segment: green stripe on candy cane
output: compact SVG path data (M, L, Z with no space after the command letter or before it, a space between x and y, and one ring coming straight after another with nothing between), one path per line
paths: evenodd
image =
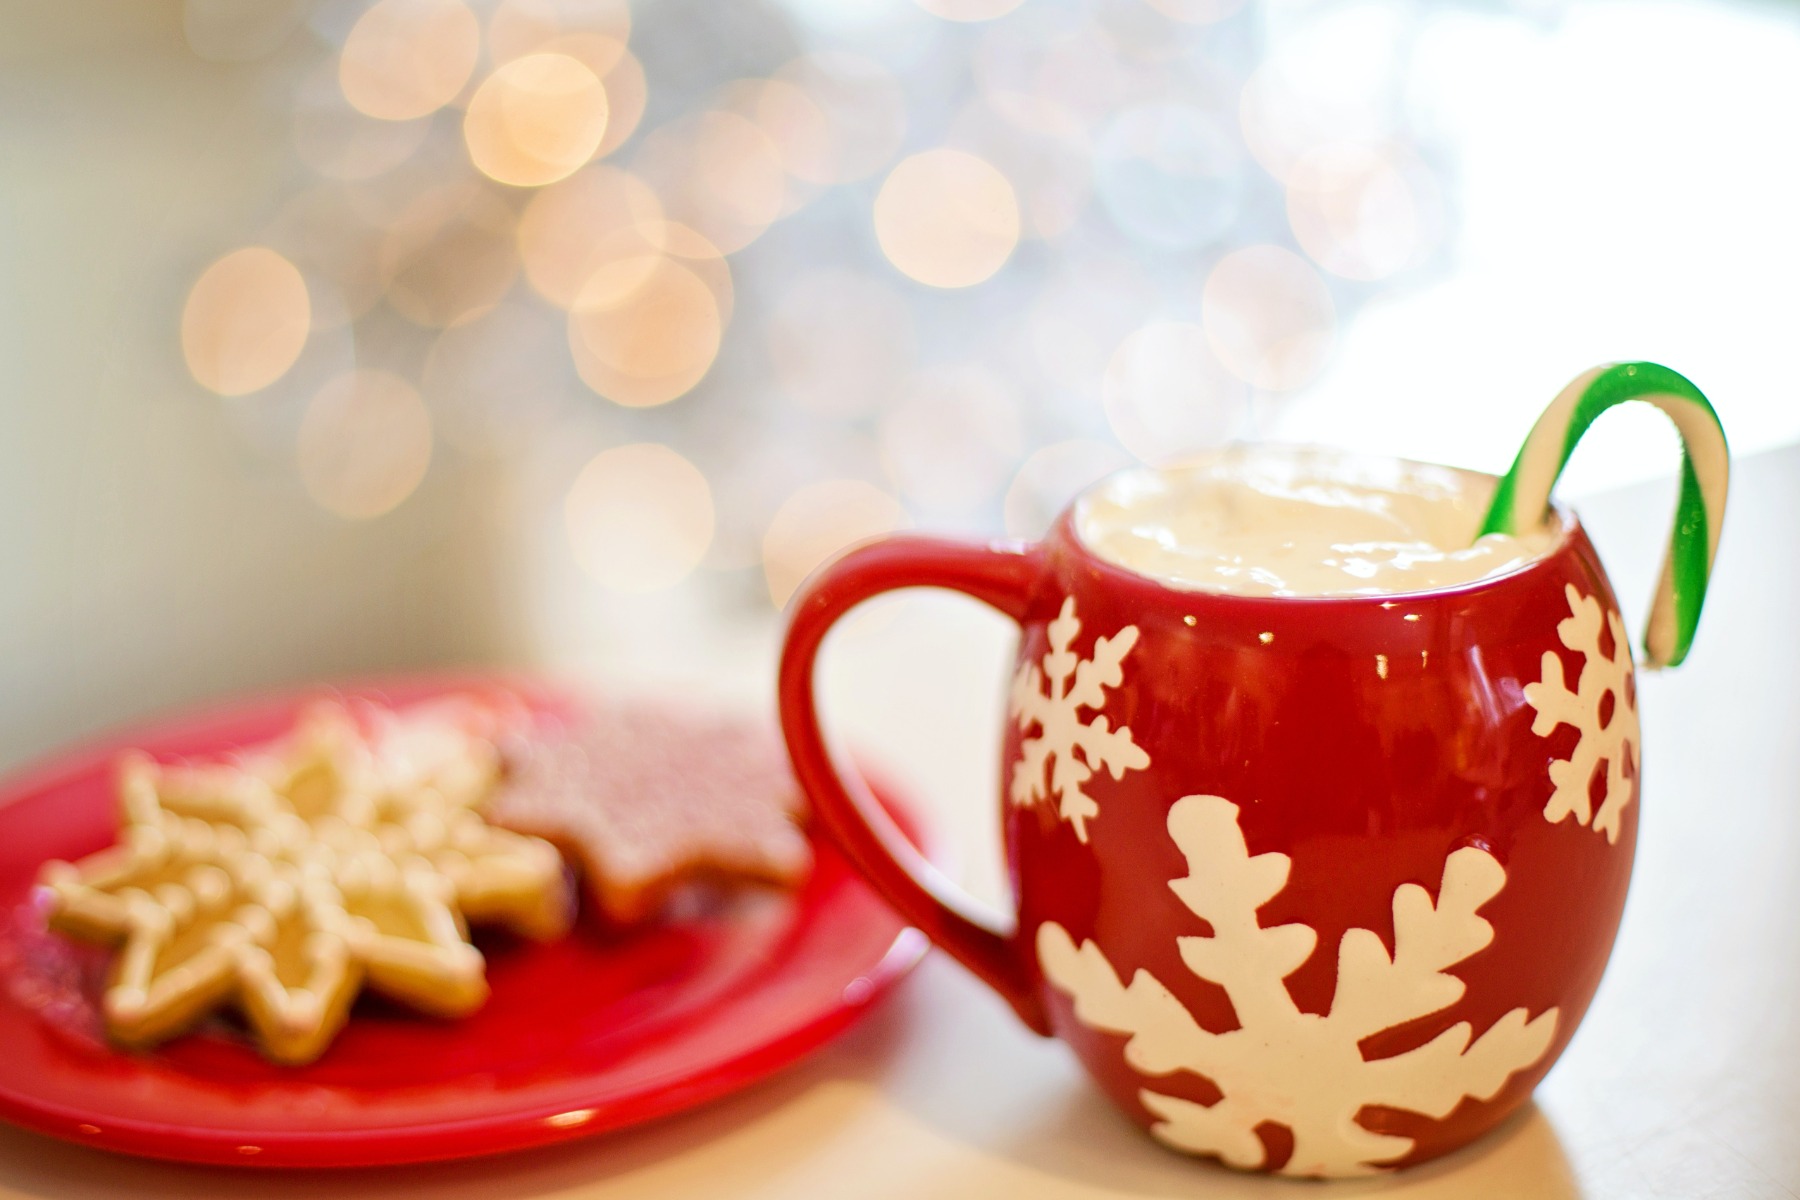
M1508 473L1500 481L1478 536L1494 533L1516 534L1537 527L1548 509L1550 492L1580 439L1600 413L1632 399L1654 404L1674 421L1683 445L1681 476L1674 525L1645 635L1646 661L1651 666L1675 666L1684 659L1690 647L1704 601L1725 508L1730 458L1723 429L1710 403L1692 383L1672 369L1640 361L1599 367L1582 374L1561 391L1535 424Z

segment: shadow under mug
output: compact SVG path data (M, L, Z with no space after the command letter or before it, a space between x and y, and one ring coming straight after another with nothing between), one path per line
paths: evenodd
M861 546L815 574L794 601L780 671L780 711L796 774L827 832L886 900L1004 997L1032 1030L1066 1040L1110 1099L1165 1144L1247 1169L1316 1176L1356 1175L1427 1160L1473 1140L1523 1103L1571 1038L1598 985L1620 921L1636 841L1639 738L1631 654L1614 595L1589 539L1566 509L1554 548L1517 571L1453 588L1373 596L1284 598L1218 594L1169 586L1098 558L1077 535L1071 505L1041 543L970 542L907 534ZM987 913L911 848L854 772L833 763L813 695L814 660L829 628L853 606L882 592L918 585L951 589L985 602L1015 620L1022 632L1003 738L1004 838L1016 912L1010 924Z

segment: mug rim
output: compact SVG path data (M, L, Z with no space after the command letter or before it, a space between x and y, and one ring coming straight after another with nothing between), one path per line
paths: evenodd
M1559 523L1558 535L1542 553L1509 570L1463 582L1399 591L1292 595L1234 592L1181 583L1141 571L1100 555L1081 535L1075 515L1085 500L1113 481L1131 472L1177 470L1204 460L1198 455L1161 465L1140 462L1113 470L1082 488L1057 516L1045 540L1062 540L1072 547L1091 569L1177 596L1203 598L1208 602L1295 605L1389 604L1400 600L1431 599L1466 594L1529 577L1536 571L1546 570L1572 546L1583 530L1575 511L1552 495L1549 509ZM1396 455L1374 454L1311 443L1266 442L1233 444L1284 450L1320 452L1347 458L1377 459L1406 466L1449 471L1498 483L1499 476L1475 469L1420 461Z

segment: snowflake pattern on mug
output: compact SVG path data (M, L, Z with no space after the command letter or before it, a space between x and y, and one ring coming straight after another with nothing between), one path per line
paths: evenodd
M1221 1034L1205 1029L1159 979L1140 968L1126 984L1095 941L1076 942L1061 924L1046 921L1036 931L1037 953L1046 980L1073 998L1076 1018L1091 1028L1129 1035L1124 1058L1137 1071L1154 1077L1189 1071L1214 1082L1222 1097L1210 1106L1143 1088L1138 1099L1159 1118L1152 1134L1175 1149L1216 1156L1236 1168L1268 1167L1257 1127L1271 1121L1290 1130L1294 1147L1279 1174L1328 1177L1374 1173L1411 1152L1413 1139L1369 1130L1357 1121L1358 1112L1371 1104L1445 1118L1467 1097L1491 1100L1513 1074L1541 1060L1554 1038L1560 1010L1551 1007L1535 1017L1515 1007L1475 1039L1468 1021L1451 1024L1417 1047L1390 1057L1365 1059L1359 1044L1378 1032L1443 1011L1462 997L1466 984L1449 970L1491 943L1495 931L1478 911L1505 887L1507 873L1497 860L1479 847L1465 846L1447 856L1436 899L1417 883L1403 884L1393 894L1394 953L1372 929L1351 928L1338 944L1334 999L1325 1015L1301 1011L1283 981L1313 956L1316 930L1301 923L1262 927L1256 913L1287 887L1291 859L1280 852L1249 855L1234 803L1216 795L1182 797L1170 810L1168 832L1187 859L1190 873L1169 885L1212 934L1177 938L1182 960L1196 976L1220 985L1230 999L1240 1027Z
M1117 688L1123 681L1122 662L1136 644L1140 632L1134 624L1096 640L1091 658L1082 659L1070 648L1082 628L1070 595L1046 630L1049 647L1041 662L1021 664L1012 683L1009 708L1023 734L1038 726L1038 735L1025 737L1011 778L1010 795L1014 804L1027 806L1056 796L1060 819L1069 821L1083 844L1088 840L1086 821L1098 813L1098 804L1082 789L1098 767L1106 769L1116 781L1128 770L1141 770L1150 764L1149 754L1136 744L1128 727L1111 728L1108 718L1098 711L1106 705L1106 688ZM1093 710L1092 719L1082 720L1081 709Z
M1579 732L1579 742L1569 758L1551 761L1549 772L1554 788L1543 817L1554 825L1573 815L1577 823L1603 833L1611 844L1618 842L1624 810L1630 802L1636 781L1625 774L1627 758L1635 771L1639 758L1640 727L1630 649L1622 619L1616 611L1604 611L1604 627L1611 632L1612 654L1601 653L1602 607L1596 597L1585 597L1571 583L1564 588L1572 615L1559 623L1556 630L1564 646L1583 655L1584 662L1573 692L1567 687L1561 657L1549 649L1543 653L1539 682L1525 685L1525 698L1536 710L1532 732L1543 738L1565 723ZM1592 798L1602 766L1605 772L1604 796L1596 810Z

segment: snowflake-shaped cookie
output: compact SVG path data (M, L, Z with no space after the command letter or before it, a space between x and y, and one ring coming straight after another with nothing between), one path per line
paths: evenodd
M167 766L133 754L119 768L123 826L120 844L75 864L48 863L43 872L53 926L72 935L122 946L102 1006L108 1031L124 1044L148 1045L180 1032L210 1011L233 1002L242 1009L267 1056L280 1062L308 1062L325 1050L363 984L413 1008L454 1017L478 1008L487 995L482 955L465 939L464 919L502 923L528 936L551 937L565 930L571 910L558 854L549 844L489 826L473 808L497 778L498 756L487 742L384 717L369 740L342 706L313 709L290 740L231 763Z
M1037 726L1038 734L1024 738L1009 788L1013 803L1024 806L1057 796L1060 818L1070 822L1082 843L1088 840L1086 821L1098 813L1098 804L1082 790L1097 768L1105 768L1116 781L1127 771L1149 766L1150 756L1133 741L1129 727L1111 728L1107 717L1099 713L1106 703L1105 688L1117 688L1123 681L1122 661L1138 641L1139 629L1131 624L1111 636L1096 639L1091 659L1082 660L1070 648L1081 628L1073 595L1065 598L1058 617L1047 625L1049 648L1041 663L1021 664L1011 686L1010 710L1023 733ZM1092 719L1082 719L1083 708L1094 712Z
M1537 710L1531 730L1544 737L1565 723L1576 729L1580 738L1570 758L1551 762L1549 771L1554 790L1543 814L1552 825L1569 817L1604 834L1611 844L1619 838L1624 810L1631 801L1635 781L1625 775L1628 758L1634 770L1639 760L1640 721L1636 707L1632 661L1623 621L1617 611L1605 611L1603 624L1611 633L1612 653L1601 653L1602 609L1597 597L1584 597L1572 583L1564 589L1572 615L1558 623L1557 632L1564 646L1582 654L1584 661L1574 692L1567 687L1561 657L1552 650L1542 653L1540 682L1525 685L1525 698ZM1605 795L1596 811L1591 800L1595 776L1605 766Z

